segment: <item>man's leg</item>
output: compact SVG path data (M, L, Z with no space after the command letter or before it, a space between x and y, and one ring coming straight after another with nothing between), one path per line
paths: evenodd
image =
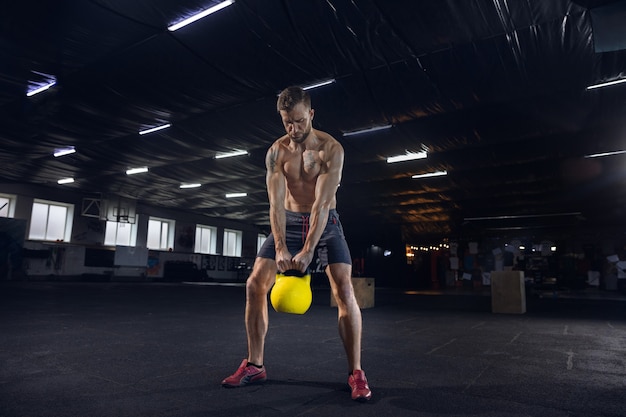
M246 300L245 321L248 343L248 361L252 363L262 365L264 356L264 343L268 328L268 312L267 295L275 281L276 271L276 266L275 261L267 258L257 258L252 272L246 283Z
M276 267L275 260L257 257L253 269L246 283L245 325L247 334L248 346L248 358L243 360L236 372L222 381L222 385L229 388L240 387L251 384L264 382L267 378L265 369L263 365L264 351L264 343L268 327L268 314L267 295L275 280Z
M341 338L347 355L349 371L348 383L351 389L351 396L353 400L362 401L366 401L370 399L372 395L364 372L361 368L361 354L362 320L361 312L356 300L351 278L351 265L340 263L330 264L326 269L326 272L329 277L332 291L338 306L338 319L339 333Z
M347 355L349 371L361 369L361 349L362 319L360 310L355 297L351 279L351 265L339 263L329 265L326 269L334 296L338 306L338 320L339 332Z

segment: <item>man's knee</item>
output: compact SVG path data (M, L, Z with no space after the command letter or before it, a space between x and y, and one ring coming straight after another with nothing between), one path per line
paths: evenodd
M265 283L263 278L257 275L250 275L246 282L246 291L248 295L260 295L264 296L269 292L270 286Z
M342 304L349 303L354 300L354 290L352 285L351 270L351 266L348 264L343 264L339 263L337 264L329 265L326 270L326 272L331 282L334 295L337 301Z
M338 302L343 304L347 304L355 300L354 290L350 279L345 280L337 280L335 283L334 295Z
M248 278L246 282L246 290L248 295L257 296L266 296L273 284L275 280L275 275L271 269L264 267L260 266L253 268L252 272Z

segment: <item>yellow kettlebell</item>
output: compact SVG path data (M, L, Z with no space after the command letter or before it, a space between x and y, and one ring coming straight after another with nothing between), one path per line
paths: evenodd
M312 302L312 293L310 283L311 279L311 275L297 270L290 270L276 274L276 281L271 291L270 297L271 303L275 311L284 313L299 314L304 314L309 308Z

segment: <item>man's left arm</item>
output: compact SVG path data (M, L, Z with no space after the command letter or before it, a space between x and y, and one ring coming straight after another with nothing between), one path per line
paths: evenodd
M300 269L304 272L313 259L314 251L322 235L328 220L329 212L336 200L336 192L341 180L344 157L344 150L337 141L332 148L327 151L328 156L317 179L315 191L315 200L312 206L309 223L309 231L302 250L292 260L300 265Z

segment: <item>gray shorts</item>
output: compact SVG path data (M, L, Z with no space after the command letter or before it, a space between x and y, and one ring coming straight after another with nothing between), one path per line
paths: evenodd
M316 252L322 266L325 267L330 264L339 263L351 264L351 257L339 218L337 211L333 208L329 213L328 221L316 248ZM288 249L292 255L297 254L302 248L308 233L310 213L301 213L286 211L286 242ZM276 255L273 235L270 234L260 249L257 256L264 258L275 259Z

